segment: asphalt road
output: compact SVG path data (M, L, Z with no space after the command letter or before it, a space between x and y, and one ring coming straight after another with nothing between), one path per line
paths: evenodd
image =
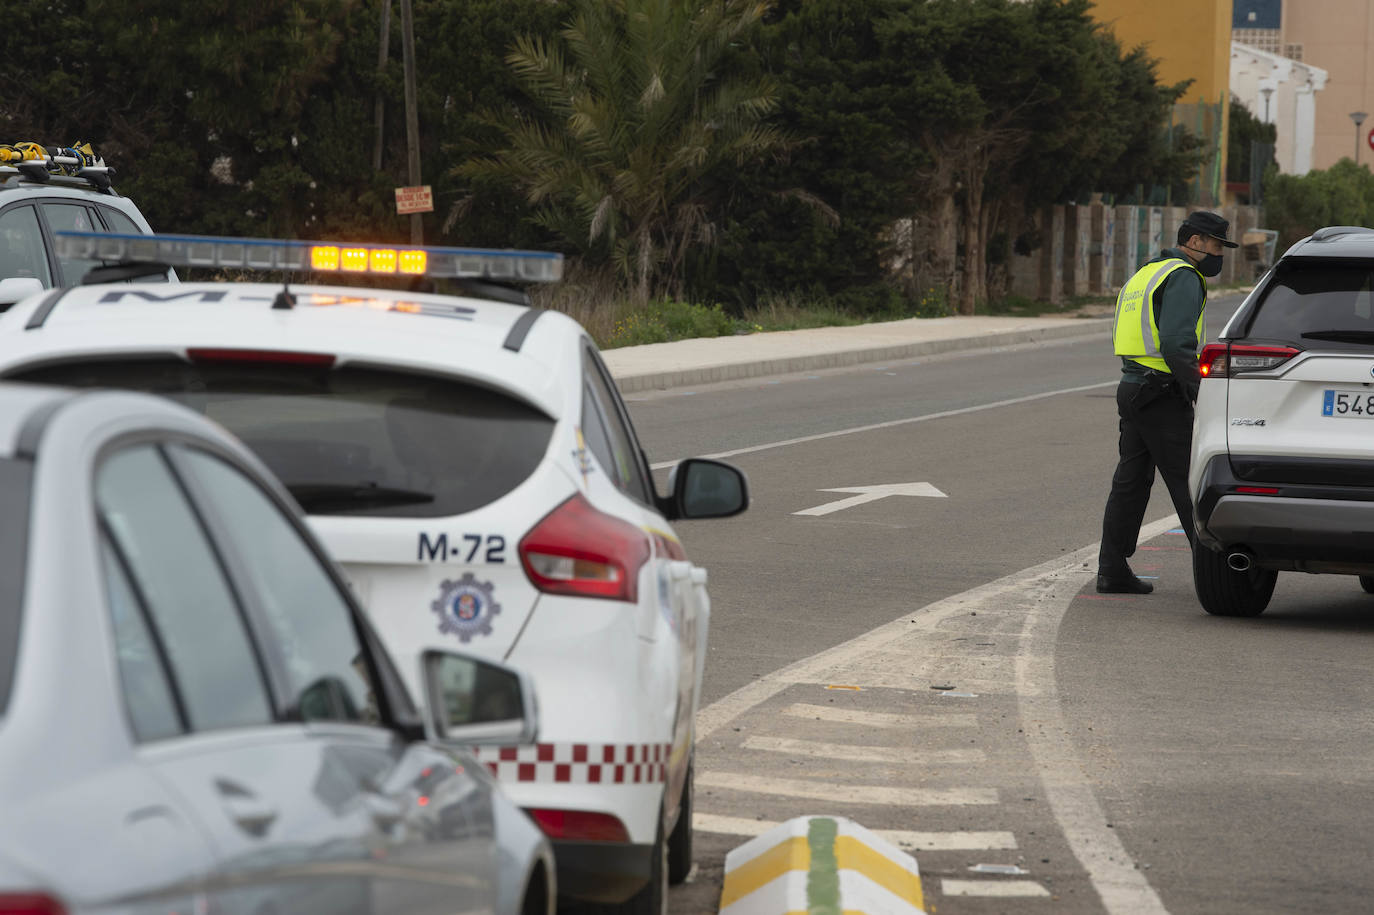
M1038 911L1175 913L1364 911L1368 909L1374 690L1366 673L1374 631L1374 602L1352 578L1281 575L1273 606L1255 621L1211 618L1196 606L1184 538L1170 531L1168 496L1157 486L1135 571L1156 578L1155 595L1102 597L1090 589L1096 543L1115 452L1114 359L1102 339L951 355L884 366L633 396L629 406L652 461L723 452L749 475L755 503L740 519L678 525L691 557L710 570L713 614L697 752L697 875L672 893L673 913L715 912L725 853L771 823L818 812L847 816L909 849L920 862L928 912L971 913ZM920 482L944 495L894 495L818 514L795 514L859 494L825 490ZM1213 302L1208 326L1217 329L1239 300Z

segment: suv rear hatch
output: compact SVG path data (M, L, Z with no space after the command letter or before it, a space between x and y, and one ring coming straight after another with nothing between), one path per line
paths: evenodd
M1258 482L1374 484L1374 450L1374 262L1339 259L1294 258L1280 264L1225 353L1212 363L1212 374L1226 373L1228 446L1233 470L1239 479Z

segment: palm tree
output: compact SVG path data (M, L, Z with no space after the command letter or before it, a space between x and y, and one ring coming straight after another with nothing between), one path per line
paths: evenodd
M747 163L784 148L784 136L764 121L776 105L777 88L772 78L731 73L728 61L769 10L772 0L574 0L574 14L555 40L521 36L506 58L539 110L488 113L507 138L508 147L491 156L466 162L457 169L463 175L513 182L538 209L539 222L582 250L603 246L642 301L648 298L652 284L675 284L689 244L713 242L714 217L700 179L723 162Z

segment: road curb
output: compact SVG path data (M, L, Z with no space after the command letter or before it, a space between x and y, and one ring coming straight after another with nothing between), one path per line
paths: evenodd
M788 915L800 912L835 915L926 915L917 860L853 821L842 817L802 816L786 821L728 853L719 911L721 915Z
M1110 334L1111 320L1105 319L1083 319L1081 324L1059 325L983 335L916 341L904 344L871 346L764 359L745 359L695 367L636 374L614 374L617 385L623 394L655 390L849 366L951 352Z

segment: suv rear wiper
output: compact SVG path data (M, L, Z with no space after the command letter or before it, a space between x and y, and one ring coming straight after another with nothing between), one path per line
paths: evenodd
M355 484L326 484L316 483L287 485L287 489L307 513L327 511L332 508L347 508L361 505L374 506L386 506L420 504L433 502L435 498L432 493L420 491L379 486L374 482L362 482Z
M1327 340L1341 342L1368 343L1374 343L1374 331L1364 330L1333 330L1308 331L1301 334L1301 338Z

